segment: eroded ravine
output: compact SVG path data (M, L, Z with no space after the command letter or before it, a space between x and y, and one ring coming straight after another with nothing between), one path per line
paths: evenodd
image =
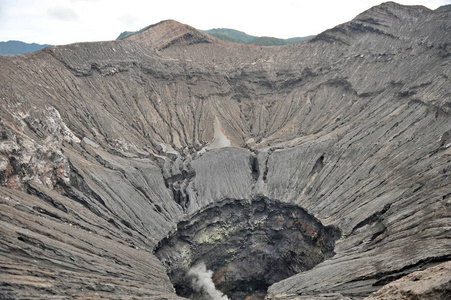
M308 297L312 299L362 299L398 277L450 259L451 240L449 222L451 215L451 92L449 82L451 75L451 12L403 6L388 1L361 14L353 20L322 33L310 41L278 48L217 42L187 26L173 21L163 22L125 40L51 47L31 54L0 57L0 299L74 298L79 299L181 299L175 292L192 297L185 274L201 261L213 272L216 285L232 298L263 296L268 285L266 298L279 300ZM332 246L325 230L316 220L340 229L342 237ZM153 253L156 244L169 234L166 257L157 251L165 266ZM419 288L427 285L414 281ZM424 299L438 299L430 294Z
M249 296L257 299L264 296L269 285L311 268L334 254L334 243L340 235L339 230L331 226L325 227L316 219L298 206L268 199L263 196L250 200L225 200L213 206L204 209L187 220L179 223L176 231L161 241L156 247L154 252L166 268L178 295L195 299L203 299L203 292L193 289L189 269L201 263L205 263L207 269L213 271L213 281L216 287L231 299L244 299Z

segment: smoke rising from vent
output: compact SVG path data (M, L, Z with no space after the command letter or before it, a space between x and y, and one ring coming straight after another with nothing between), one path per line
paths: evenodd
M188 275L193 277L192 282L192 286L196 291L201 293L205 293L205 299L218 300L229 300L229 298L220 291L216 289L212 279L213 271L207 269L205 264L206 263L202 262L192 267L188 272Z

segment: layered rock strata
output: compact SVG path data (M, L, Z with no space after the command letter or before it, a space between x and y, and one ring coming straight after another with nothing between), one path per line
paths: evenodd
M451 87L451 11L434 11L418 6L404 6L388 2L364 12L351 21L324 32L311 41L282 47L240 45L217 40L176 21L165 21L120 41L75 44L47 48L31 54L0 57L0 283L0 295L4 298L178 298L165 266L153 253L156 246L184 223L210 209L219 211L230 200L274 199L280 206L302 211L324 227L335 228L341 235L332 250L335 254L326 255L307 268L293 268L295 274L278 282L269 281L268 298L361 299L396 279L450 259Z

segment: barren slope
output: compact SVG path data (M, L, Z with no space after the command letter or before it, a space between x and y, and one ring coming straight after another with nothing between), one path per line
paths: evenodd
M328 227L340 232L332 254L320 255L313 266L293 268L292 276L269 287L268 298L291 294L348 296L360 299L401 276L450 259L451 149L451 12L386 3L362 13L353 20L322 33L311 41L277 48L222 42L176 21L163 21L123 40L52 47L25 55L0 57L0 283L0 298L78 297L83 298L177 298L163 265L152 252L165 237L177 236L183 226L201 229L190 233L192 247L203 247L203 242L221 253L234 253L235 257L262 255L264 246L239 250L229 238L257 237L277 246L285 264L288 256L277 232L295 229L308 246L306 253L323 251L316 233ZM261 222L255 222L255 210L234 209L237 219L222 220L216 208L232 203L261 203ZM224 283L222 275L237 276L229 264L218 270L211 259L217 282ZM281 279L277 276L244 293L243 298ZM298 205L302 217L293 221L284 208ZM183 271L203 258L191 256L179 266ZM247 223L238 234L229 228ZM237 280L255 283L251 276Z

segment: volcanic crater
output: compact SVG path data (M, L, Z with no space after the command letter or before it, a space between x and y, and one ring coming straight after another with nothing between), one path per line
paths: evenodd
M204 208L186 221L178 223L177 230L159 243L154 252L166 268L178 295L194 299L201 299L203 294L192 287L189 271L192 267L203 262L208 270L212 270L214 285L231 299L258 298L265 295L268 287L274 283L311 268L334 254L333 250L335 241L340 237L340 231L331 226L326 227L300 207L294 205L261 197L250 200L225 200L211 207Z
M0 56L0 299L173 299L205 297L205 293L193 288L190 270L204 263L216 287L233 299L314 299L318 300L397 299L449 299L451 244L450 224L451 214L451 10L436 10L387 2L372 8L306 42L283 46L245 45L222 41L174 20L162 21L122 40L57 46L22 55Z

